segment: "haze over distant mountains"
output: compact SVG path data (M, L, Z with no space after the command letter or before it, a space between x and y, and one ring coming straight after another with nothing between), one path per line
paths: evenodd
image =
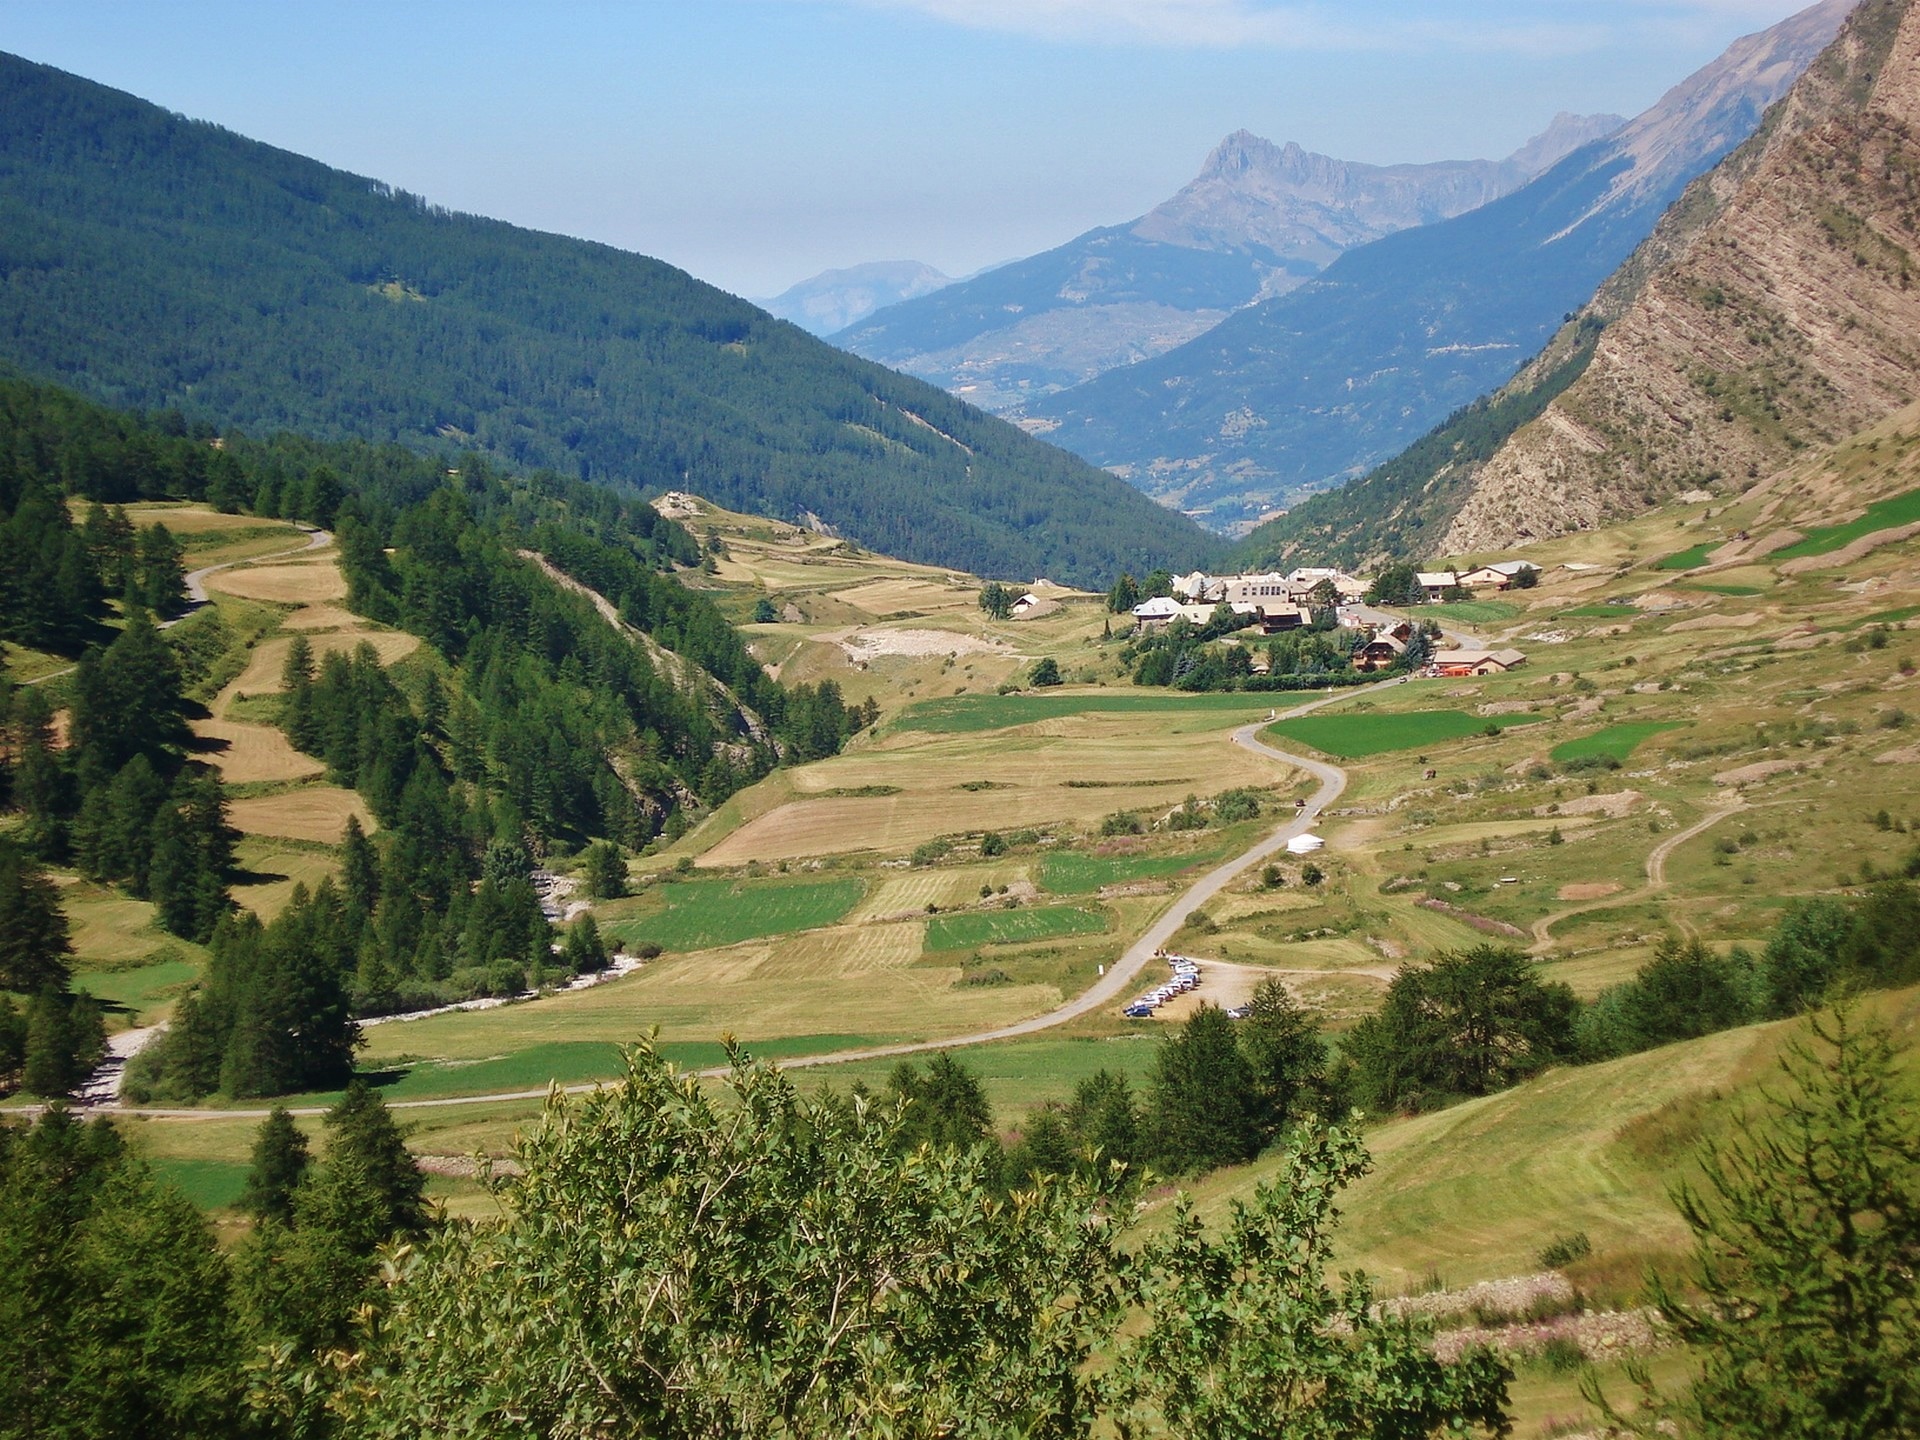
M1826 0L1770 29L1742 39L1614 135L1580 148L1516 191L1477 209L1348 250L1307 284L1243 310L1178 349L1026 406L1028 426L1219 529L1233 529L1392 457L1456 409L1502 384L1646 237L1687 183L1742 142L1838 30L1854 0Z
M832 335L882 308L925 295L954 283L952 277L916 261L884 261L828 270L793 285L775 297L754 302L778 318L785 319L818 336Z
M856 353L930 380L989 410L1005 412L1104 372L1163 352L1207 331L1239 307L1292 290L1350 247L1470 210L1514 189L1570 152L1618 128L1621 117L1563 115L1508 158L1381 166L1338 160L1239 131L1218 144L1195 180L1132 224L1096 229L1052 250L876 312L833 338Z

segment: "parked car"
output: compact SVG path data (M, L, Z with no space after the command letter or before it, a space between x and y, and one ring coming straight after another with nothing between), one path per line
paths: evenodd
M1123 1013L1127 1018L1149 1018L1154 1014L1155 1006L1144 1002L1137 1002L1126 1007Z

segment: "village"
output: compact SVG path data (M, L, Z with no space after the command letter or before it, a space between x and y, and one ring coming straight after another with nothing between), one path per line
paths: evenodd
M1527 561L1504 561L1470 568L1410 572L1410 582L1390 597L1382 593L1381 580L1357 577L1331 567L1299 567L1288 573L1209 575L1199 571L1172 579L1169 594L1146 600L1130 609L1136 635L1149 635L1183 624L1197 630L1217 621L1224 606L1237 621L1234 631L1253 630L1266 637L1325 625L1328 613L1336 627L1359 632L1363 639L1351 651L1354 670L1381 671L1404 666L1417 633L1444 639L1434 621L1416 621L1375 607L1384 602L1402 610L1410 605L1473 599L1537 584L1540 568ZM1427 676L1460 677L1505 673L1525 663L1526 654L1514 648L1493 648L1465 640L1450 647L1436 644L1417 672ZM1251 662L1254 674L1261 674L1265 659L1256 651ZM1227 643L1239 643L1230 632Z

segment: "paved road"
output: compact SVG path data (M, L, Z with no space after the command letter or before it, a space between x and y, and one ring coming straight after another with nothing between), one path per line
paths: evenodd
M1268 836L1200 878L1137 939L1092 987L1051 1011L1006 1026L962 1036L781 1059L781 1068L789 1070L955 1049L1035 1034L1058 1026L1110 1004L1135 987L1142 972L1191 915L1226 888L1240 873L1282 851L1290 840L1310 830L1323 811L1344 791L1348 777L1342 768L1279 749L1257 738L1266 721L1241 726L1230 735L1231 743L1309 773L1320 785L1305 807ZM389 1102L389 1109L437 1108L543 1098L549 1089L543 1088L435 1099ZM267 1109L164 1109L127 1106L127 1112L156 1117L204 1120L265 1117ZM1291 718L1404 682L1399 677L1376 685L1339 690L1283 712L1280 718ZM595 1090L604 1082L589 1082L563 1087L569 1094ZM295 1116L324 1114L323 1107L290 1108ZM698 1073L712 1076L726 1073L724 1066ZM118 1111L119 1105L102 1105L94 1108Z

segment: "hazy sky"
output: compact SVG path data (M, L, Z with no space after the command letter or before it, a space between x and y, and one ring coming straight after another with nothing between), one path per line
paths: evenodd
M1559 111L1635 113L1738 37L1803 8L1798 0L1362 0L1292 4L1237 0L638 0L623 4L489 0L0 0L0 46L450 206L654 254L739 294L766 296L824 268L911 257L957 275L1058 244L1091 227L1129 220L1185 184L1220 137L1239 128L1348 159L1382 162L1504 156Z

